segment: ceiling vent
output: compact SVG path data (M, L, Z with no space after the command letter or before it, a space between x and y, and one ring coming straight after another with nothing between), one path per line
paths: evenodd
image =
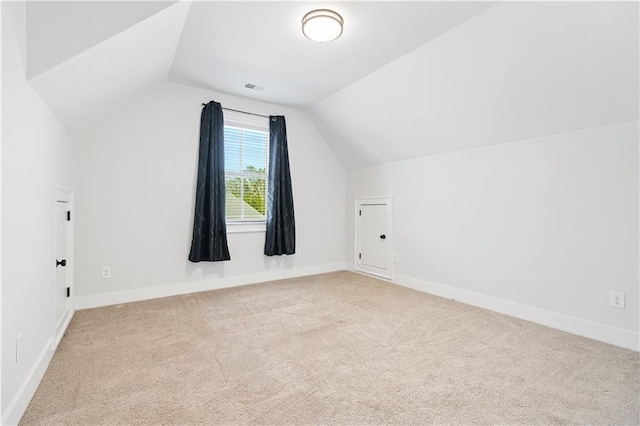
M251 83L247 83L244 87L249 89L251 90L260 91L264 91L265 89L265 87L259 86Z

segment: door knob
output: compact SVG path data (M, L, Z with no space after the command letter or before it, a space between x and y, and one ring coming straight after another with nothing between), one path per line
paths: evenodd
M66 259L58 260L56 258L56 267L61 266L66 266Z
M386 239L386 235L385 234L381 234L383 235L380 235L380 239Z

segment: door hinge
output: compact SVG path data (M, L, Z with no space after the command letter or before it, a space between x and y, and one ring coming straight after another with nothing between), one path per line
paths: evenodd
M362 257L360 252L359 255L359 259L363 258Z
M69 298L70 296L70 287L67 287L66 290L66 297Z
M360 209L359 211L359 216L363 215L362 214L362 212Z
M70 221L71 219L71 211L67 211L67 221Z

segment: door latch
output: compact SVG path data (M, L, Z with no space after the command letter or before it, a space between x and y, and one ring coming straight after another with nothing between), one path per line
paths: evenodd
M66 259L58 260L56 258L56 267L60 266L65 267L67 262L66 263Z

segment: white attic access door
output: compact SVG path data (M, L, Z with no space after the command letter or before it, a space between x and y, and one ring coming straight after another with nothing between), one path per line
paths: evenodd
M390 197L356 199L355 220L355 270L389 279L392 279L391 266L392 244L392 201Z
M73 237L73 231L71 219L72 209L73 193L69 190L56 186L55 191L55 244L54 248L55 260L54 299L55 312L54 325L54 333L53 348L57 347L73 315L73 305L71 287L72 287L73 249L72 243Z

